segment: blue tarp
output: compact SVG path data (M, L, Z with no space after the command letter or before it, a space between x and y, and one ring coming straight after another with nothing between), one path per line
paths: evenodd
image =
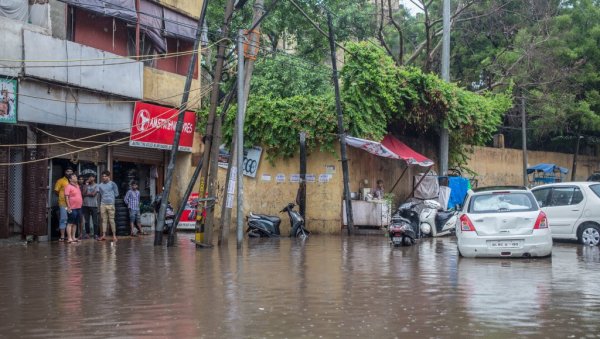
M562 174L564 174L568 173L568 169L558 166L554 164L542 163L537 164L537 165L530 167L527 168L527 174L530 174L534 172L554 173L555 169L559 169Z
M450 196L447 207L450 209L455 207L457 205L462 204L469 188L469 179L463 177L459 177L450 176L448 179L448 186L451 190L450 192Z

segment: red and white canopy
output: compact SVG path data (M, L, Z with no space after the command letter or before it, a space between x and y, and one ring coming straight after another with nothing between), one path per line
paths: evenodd
M417 165L425 167L429 167L433 165L433 161L415 151L399 140L388 134L384 138L381 142L372 141L349 136L346 136L346 143L353 147L362 149L370 153L381 157L385 157L394 159L403 160L409 165Z

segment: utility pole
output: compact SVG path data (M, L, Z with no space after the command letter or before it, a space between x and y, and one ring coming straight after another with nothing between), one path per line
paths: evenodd
M201 174L199 192L202 197L206 191L210 197L215 196L216 189L215 185L217 173L217 166L219 146L221 139L221 119L216 114L219 98L219 88L222 76L225 54L225 50L227 46L226 40L220 40L218 44L212 91L208 118L205 136L205 145L203 157L203 166ZM212 236L214 220L214 203L210 203L205 206L206 210L206 219L202 220L196 224L196 245L202 247L212 247ZM235 0L229 0L226 5L223 23L221 29L221 37L227 37L229 33L229 26L233 10ZM200 239L202 224L203 222L205 226L205 230L204 239ZM199 203L199 210L201 208Z
M300 132L300 183L299 190L297 198L299 206L299 212L306 221L306 176L307 166L306 143L306 132Z
M577 137L575 153L573 159L572 172L571 177L571 181L575 181L576 175L577 165L578 155L580 147L580 140L583 139L583 135L582 137L578 132Z
M523 185L527 187L529 183L527 171L528 163L527 143L526 124L526 117L525 102L524 93L525 92L521 91L521 103L520 107L521 111L522 133L522 139L523 161Z
M170 190L172 182L176 156L178 150L185 113L187 109L188 100L193 76L197 61L198 50L201 38L203 21L205 16L208 0L203 0L203 4L197 26L195 39L192 54L184 87L176 126L174 139L167 169L166 178L162 194L160 207L157 220L155 231L154 246L162 245L162 238L166 209L168 203Z
M238 91L238 102L236 128L237 160L237 242L237 248L240 249L242 245L243 237L243 179L244 139L243 134L245 109L246 105L244 99L245 98L244 91L244 34L241 29L238 34L238 77L237 81Z
M331 13L327 13L329 33L329 40L333 73L333 78L335 93L337 118L338 130L340 141L341 158L343 174L344 196L346 207L348 235L352 235L354 230L352 206L350 198L349 181L348 159L347 158L345 132L343 124L343 114L341 106L340 94L337 71L337 64L334 35Z
M253 7L253 22L251 30L248 34L246 43L248 47L247 50L248 55L256 55L258 51L258 46L260 37L258 33L256 35L253 31L258 31L260 28L260 23L264 17L265 13L264 8L264 0L255 0ZM231 216L232 208L226 206L222 206L221 219L221 233L219 237L219 245L227 245L230 228ZM244 69L243 76L244 82L243 91L244 113L248 100L251 80L254 66L254 58L246 58L244 64ZM230 183L232 173L232 167L234 163L234 155L236 155L238 143L234 134L234 139L232 143L232 149L230 155L226 177L227 187ZM275 0L271 6L273 6L279 0Z
M450 59L450 0L443 0L443 29L441 71L442 79L447 82L450 82L450 73L449 69ZM448 169L449 139L449 132L446 126L441 125L440 134L440 175L444 176L447 175Z

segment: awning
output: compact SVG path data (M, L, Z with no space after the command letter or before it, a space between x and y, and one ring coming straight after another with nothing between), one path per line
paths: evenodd
M137 22L137 14L134 0L61 0L61 1L73 6L79 7L91 11L107 16L119 18L132 23Z
M390 135L386 135L381 142L372 141L349 136L346 136L346 143L353 147L362 149L372 154L379 156L393 159L404 160L409 165L417 165L425 167L429 167L433 165L433 161L415 151L402 142Z
M532 174L530 173L536 172L553 173L556 169L560 170L561 173L564 174L568 173L568 169L559 166L555 164L545 163L540 163L536 165L531 167L527 167L527 174Z

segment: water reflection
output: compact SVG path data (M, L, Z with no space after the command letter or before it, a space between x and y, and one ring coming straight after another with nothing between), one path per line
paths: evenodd
M560 243L555 246L552 259L519 260L477 259L458 259L454 238L422 239L417 246L391 249L385 237L312 236L306 241L284 237L280 239L248 239L240 252L234 247L196 250L189 241L191 235L181 234L176 248L154 247L150 237L120 240L114 245L90 241L75 245L45 244L0 247L0 299L0 337L126 337L130 336L181 337L370 337L507 336L584 336L598 331L600 315L600 248Z

